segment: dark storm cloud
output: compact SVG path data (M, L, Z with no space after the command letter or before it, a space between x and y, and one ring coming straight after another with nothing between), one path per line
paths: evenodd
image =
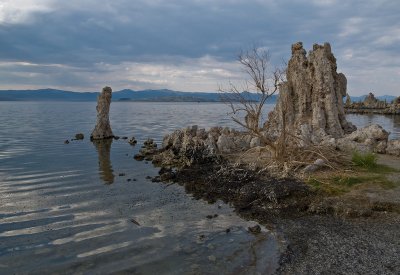
M311 6L300 2L287 4L283 2L269 4L268 1L182 1L155 2L137 1L113 1L109 8L93 6L93 9L57 9L37 16L31 24L15 24L3 27L0 38L9 42L1 45L1 59L7 58L54 63L95 62L117 62L158 55L174 55L190 57L199 57L208 54L230 59L242 48L252 43L262 44L278 51L283 47L289 48L291 43L297 39L315 37L315 33L307 34L309 25L302 27L306 15L311 20L317 20L319 16L318 11ZM325 28L319 21L319 26Z
M373 84L366 83L372 65L381 73L382 81L389 83L388 74L392 77L400 74L400 61L396 61L400 34L399 18L400 8L397 1L339 1L330 0L312 1L246 1L234 0L212 1L163 1L159 0L141 1L116 0L111 1L93 1L17 0L5 2L0 18L0 61L25 62L36 64L61 64L67 67L55 67L48 75L54 75L51 85L56 81L60 87L64 85L91 88L89 77L96 78L95 73L105 73L111 77L111 72L98 64L112 64L116 74L125 74L127 63L162 70L164 66L173 66L177 70L202 71L197 67L200 59L210 56L219 67L229 71L228 64L232 64L239 50L254 44L269 49L275 64L290 57L290 45L297 41L303 41L306 48L310 49L313 43L330 41L334 52L338 59L339 70L343 71L358 85L348 86L360 92ZM140 79L120 81L117 85L151 83L155 78L147 78L134 71ZM68 73L70 77L57 81L56 72ZM180 87L169 82L165 85L171 88ZM29 67L34 74L37 66ZM86 73L88 81L81 80ZM238 70L232 66L231 74Z

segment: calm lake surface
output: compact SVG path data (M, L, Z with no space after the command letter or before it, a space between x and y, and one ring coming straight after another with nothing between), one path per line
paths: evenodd
M96 120L95 102L0 102L0 273L99 273L122 272L140 274L267 274L273 272L277 266L279 253L283 247L278 234L264 227L262 234L255 236L247 232L247 227L256 223L237 217L231 207L221 202L210 204L201 200L195 200L180 186L152 182L145 177L157 175L157 170L149 163L135 161L133 157L138 151L143 141L149 137L154 138L159 144L164 135L174 130L195 124L206 128L214 126L235 126L227 114L229 110L224 104L200 103L149 103L115 102L111 105L111 123L114 134L121 136L136 137L140 143L135 147L130 146L125 139L115 140L108 144L100 146L91 143L88 138ZM390 138L400 138L400 118L374 115L348 115L349 120L358 126L378 123L391 132ZM79 132L85 133L85 140L64 144L64 140L73 138ZM219 215L212 219L206 219L206 215Z

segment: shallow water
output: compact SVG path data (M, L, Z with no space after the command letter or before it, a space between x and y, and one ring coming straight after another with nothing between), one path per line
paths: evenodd
M243 220L235 215L232 208L221 202L209 204L201 200L195 200L179 186L150 182L145 176L156 176L157 170L149 163L134 161L133 156L140 148L131 146L123 139L98 145L91 143L87 138L95 122L95 103L64 103L0 102L0 273L64 273L125 271L129 273L148 274L176 274L199 273L203 274L228 273L270 273L276 268L279 246L274 234L264 227L263 234L255 236L247 232L247 227L255 223ZM126 103L115 102L111 108L111 122L114 133L120 136L135 136L141 145L148 136L159 142L164 134L194 123L208 127L218 125L232 126L230 119L225 117L226 106L214 104ZM80 131L87 136L83 141L73 141L66 145L63 140L71 138ZM209 220L206 216L215 214L219 215Z
M232 208L221 202L209 204L201 200L195 200L179 186L151 182L145 177L157 175L157 170L149 163L134 161L133 156L140 146L132 147L123 139L97 145L89 141L88 137L95 123L95 102L68 103L64 102L0 102L0 273L108 273L115 271L143 274L212 274L219 273L250 274L254 273L269 274L276 268L281 245L274 233L263 227L263 233L257 236L248 233L246 228L255 223L243 220L235 215ZM227 114L229 110L224 104L200 103L148 103L116 102L111 105L111 124L115 135L122 136L135 136L141 145L147 137L153 138L159 143L164 135L173 130L195 124L201 127L221 126L235 126ZM369 116L348 115L349 119L358 126L378 122L393 133L391 137L400 137L400 123L397 117ZM83 141L73 141L66 145L63 140L72 138L78 132L84 133L86 137ZM219 215L212 219L206 219L206 215Z

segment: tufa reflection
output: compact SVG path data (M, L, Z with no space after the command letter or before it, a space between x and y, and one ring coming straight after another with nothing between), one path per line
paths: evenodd
M110 157L111 145L113 141L112 137L109 139L94 140L92 141L95 146L98 153L99 165L99 174L101 179L107 184L112 184L114 181L115 176L114 176Z

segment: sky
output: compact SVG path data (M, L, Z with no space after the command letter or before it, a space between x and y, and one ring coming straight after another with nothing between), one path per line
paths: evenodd
M337 59L338 72L343 72L347 77L349 94L355 96L372 92L376 95L400 95L400 0L356 0L352 1L334 0L179 0L16 0L0 0L0 89L23 89L52 88L76 91L100 91L106 84L117 90L127 88L135 90L152 89L169 89L182 91L213 92L230 82L237 83L246 78L237 60L238 53L255 45L269 51L271 58L271 67L280 66L291 57L291 44L301 40L307 52L316 43L330 42L333 52Z

